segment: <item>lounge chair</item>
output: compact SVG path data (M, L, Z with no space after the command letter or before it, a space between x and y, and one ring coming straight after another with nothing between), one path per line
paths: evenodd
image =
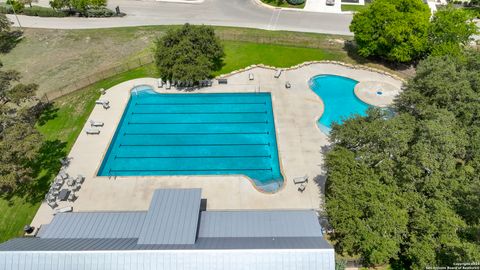
M62 180L66 180L68 177L68 173L64 172L65 171L60 171L58 175L56 176L58 177L62 179Z
M278 69L280 70L277 70L274 76L275 78L279 78L281 76L282 72L282 70Z
M250 81L254 80L254 76L253 73L249 73L249 79Z
M157 86L158 88L162 88L163 86L163 82L161 78L157 79Z
M71 187L75 185L76 184L76 180L72 178L69 178L67 181L67 186L70 186Z
M305 176L299 177L297 177L293 179L295 185L296 184L300 184L308 182L308 177L306 174Z
M98 134L96 135L100 134L100 130L96 129L89 129L91 128L85 130L85 131L87 135L91 135Z
M54 202L56 200L56 196L54 196L54 195L50 193L50 194L47 195L46 200L48 202Z
M81 184L80 183L76 183L72 189L72 191L76 191L80 190L81 186Z
M101 99L97 100L96 99L96 104L101 104L102 105L106 104L109 105L109 101L108 100L104 100Z
M331 6L335 5L335 0L326 0L326 5Z
M304 183L306 182L302 183L298 186L298 190L299 192L303 192L304 191L306 187L306 183Z
M78 175L77 176L75 181L78 183L82 184L84 182L85 178L86 177L80 174Z
M46 203L53 209L57 207L58 205L55 201L51 201L51 202Z
M166 89L169 90L171 89L171 86L170 81L167 80L166 85Z
M104 104L102 105L105 110L106 108L106 110L110 108L109 104Z
M54 211L54 215L59 214L57 213L61 213L72 212L73 211L73 207L71 206L66 207L60 208Z
M90 120L91 127L103 127L104 125L104 123L99 121Z
M68 201L72 202L76 200L77 196L76 196L75 192L72 192L69 194Z
M67 157L63 158L61 158L59 159L63 167L64 166L68 166L70 162L70 159Z

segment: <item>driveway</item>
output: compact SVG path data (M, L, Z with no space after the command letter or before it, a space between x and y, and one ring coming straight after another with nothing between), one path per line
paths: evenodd
M348 28L352 18L352 14L337 14L275 9L264 7L257 4L252 0L206 0L202 3L192 4L161 2L150 0L137 1L131 0L109 0L109 7L113 9L117 6L128 15L122 18L46 18L22 16L18 16L22 27L69 29L77 29L100 28L133 26L182 24L188 22L194 24L204 24L220 26L228 26L245 27L272 30L282 30L347 35L352 35ZM14 17L10 15L8 16L18 25Z

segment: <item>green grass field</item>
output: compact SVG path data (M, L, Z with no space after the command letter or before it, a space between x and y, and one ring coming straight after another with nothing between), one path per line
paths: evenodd
M363 10L367 8L368 4L364 5L356 5L346 4L342 4L341 7L342 11L351 11L358 12Z

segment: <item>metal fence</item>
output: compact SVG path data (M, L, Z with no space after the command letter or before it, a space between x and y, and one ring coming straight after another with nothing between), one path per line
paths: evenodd
M145 56L136 58L126 62L112 66L106 69L98 71L88 76L81 78L73 80L67 84L52 91L45 93L41 98L42 101L47 102L69 94L89 86L97 82L114 76L125 72L154 62L154 59L152 55L147 55Z

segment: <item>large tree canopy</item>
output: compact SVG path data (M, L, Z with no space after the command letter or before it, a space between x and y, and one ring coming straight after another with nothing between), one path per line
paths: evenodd
M206 26L197 26L186 24L180 28L169 30L166 35L157 40L155 45L155 57L157 66L161 77L166 80L172 80L192 83L209 78L213 71L221 67L224 52L219 40L215 35L213 28Z
M367 117L358 117L345 121L343 125L335 125L331 133L334 148L326 156L327 176L326 209L335 232L336 247L338 251L353 254L360 254L368 264L377 265L390 262L408 269L424 269L428 266L451 265L455 262L469 262L480 261L480 60L478 51L457 59L451 56L439 57L431 56L419 64L416 76L408 82L404 90L396 101L395 107L397 114L392 117L377 109L371 110Z
M452 5L449 5L444 8L439 9L434 15L429 30L429 41L431 54L436 56L449 55L462 55L463 47L471 41L471 36L477 33L477 28L476 23L472 20L473 16L468 12L463 9L453 7Z
M0 14L0 53L7 53L12 49L14 48L22 34L21 33L20 31L12 31L10 27L10 22L8 19L5 14Z
M422 0L375 0L368 8L354 15L350 28L354 34L354 38L358 46L358 51L360 55L365 57L376 56L392 61L403 62L409 62L418 58L424 54L428 47L428 32L430 13L428 6L424 4Z
M0 191L12 190L16 188L18 184L27 182L32 180L32 171L29 164L36 156L42 142L42 137L35 128L35 124L39 111L38 101L34 95L38 85L32 84L25 85L17 82L21 78L17 71L6 71L0 70L0 171Z

